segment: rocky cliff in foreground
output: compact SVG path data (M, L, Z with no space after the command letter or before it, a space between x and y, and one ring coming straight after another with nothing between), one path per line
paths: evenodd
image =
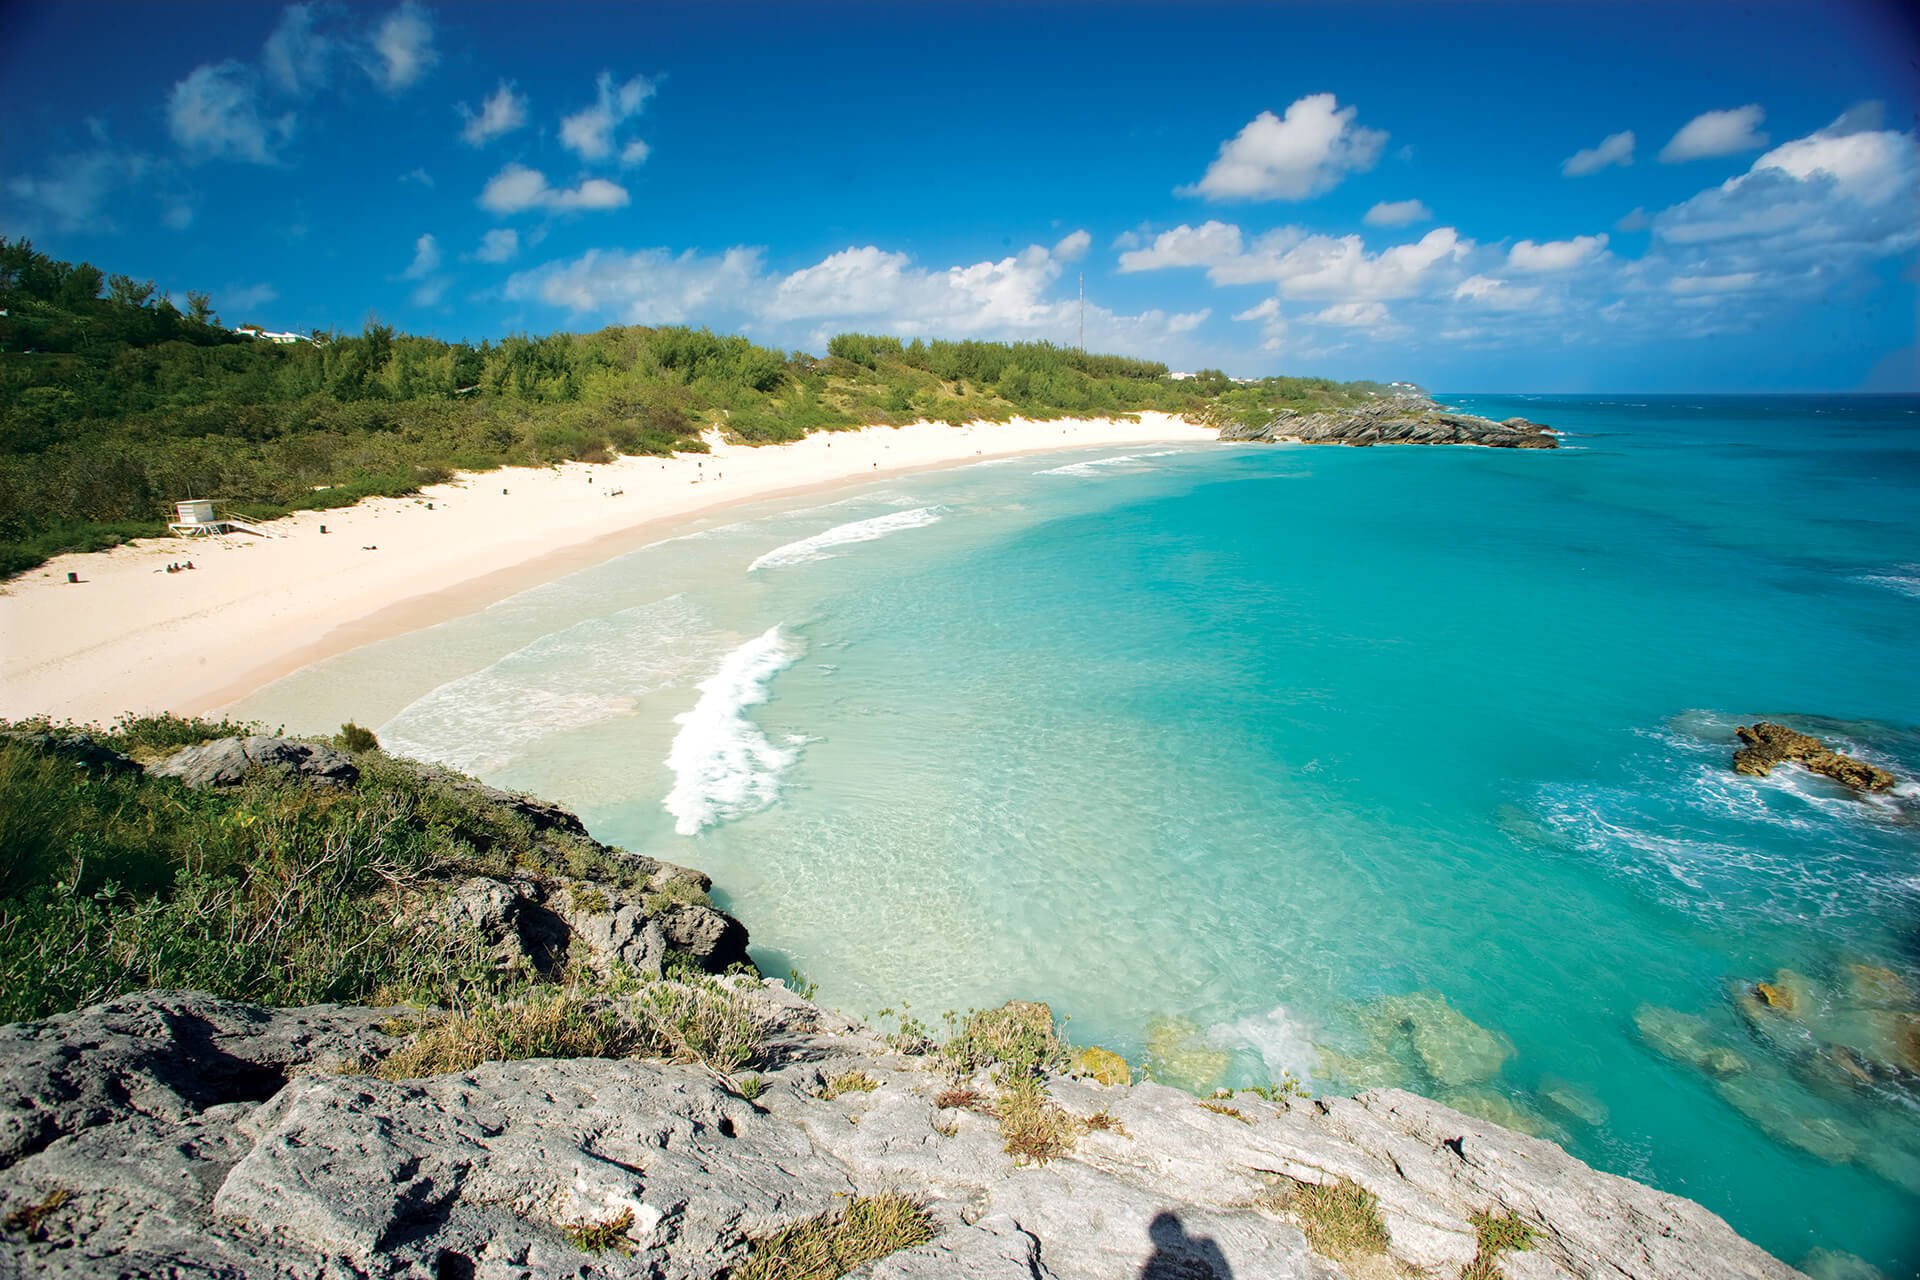
M146 993L0 1031L0 1167L6 1217L0 1273L63 1276L697 1277L855 1274L873 1277L1087 1277L1650 1277L1726 1280L1796 1276L1696 1204L1590 1168L1554 1147L1396 1090L1317 1100L1240 1096L1206 1101L1158 1084L1107 1085L1043 1067L1025 1085L1011 1066L941 1054L917 1038L883 1038L768 981L723 979L756 1024L758 1074L729 1076L700 1063L626 1058L526 1058L414 1079L383 1067L418 1022L418 1012L330 1006L274 1010L191 993ZM917 1230L890 1238L874 1205L904 1206ZM778 1268L767 1256L810 1248L827 1261L821 1269Z
M1219 432L1221 441L1262 442L1288 442L1366 446L1392 444L1473 445L1488 447L1548 449L1557 448L1557 438L1549 428L1519 417L1500 421L1443 410L1434 402L1418 397L1392 397L1352 407L1310 411L1282 410L1263 425L1228 424Z

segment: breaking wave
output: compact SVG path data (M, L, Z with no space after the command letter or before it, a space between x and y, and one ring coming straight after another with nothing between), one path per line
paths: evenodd
M787 566L829 558L835 548L878 539L901 530L931 525L942 519L939 510L933 507L917 507L840 525L810 537L784 545L762 555L749 565L748 572Z
M778 801L782 776L798 757L800 740L790 738L786 745L775 745L745 713L769 700L771 680L801 657L802 646L776 626L730 652L716 673L698 686L700 696L694 707L674 718L679 727L666 759L675 779L663 806L675 818L677 833L691 836L714 824L764 809Z

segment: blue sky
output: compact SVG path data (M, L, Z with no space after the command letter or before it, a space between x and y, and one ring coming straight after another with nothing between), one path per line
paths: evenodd
M694 323L816 351L838 330L1075 341L1085 274L1087 346L1232 371L1412 379L1443 390L1920 390L1920 25L1896 3L1180 5L374 5L12 4L0 19L0 76L11 105L0 138L0 232L183 293L206 289L226 322L356 330L368 316L454 340L622 323Z

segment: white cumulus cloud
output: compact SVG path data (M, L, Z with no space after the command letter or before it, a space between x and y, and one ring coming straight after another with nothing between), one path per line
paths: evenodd
M1757 128L1764 119L1764 110L1757 103L1732 109L1711 111L1698 115L1681 128L1659 153L1659 160L1669 164L1760 149L1766 145L1769 137Z
M1238 227L1215 220L1210 220L1197 228L1184 224L1160 233L1147 247L1131 248L1121 254L1118 260L1120 272L1133 272L1173 267L1209 266L1240 256L1243 247L1242 234Z
M499 81L494 92L486 98L478 112L473 111L464 101L457 107L465 122L461 137L470 146L479 147L496 138L518 129L526 123L528 101L511 82Z
M414 256L409 266L403 274L402 278L412 280L422 279L438 269L441 264L441 255L436 238L430 233L419 236L416 241Z
M319 30L313 4L293 4L284 9L281 19L263 47L261 58L262 65L272 82L284 93L299 95L328 83L333 60L340 48L339 38Z
M1605 233L1594 235L1576 236L1567 240L1539 243L1529 240L1518 241L1509 251L1507 265L1513 270L1531 273L1564 271L1587 262L1605 251L1609 238Z
M715 256L689 250L677 255L663 248L628 252L591 250L572 262L551 264L509 277L505 290L507 298L540 302L578 315L604 313L630 324L676 324L697 318L710 319L738 312L738 303L761 278L761 251L737 246Z
M1287 108L1284 119L1264 110L1231 139L1221 145L1218 156L1194 186L1180 189L1180 194L1196 194L1217 200L1301 200L1333 188L1350 172L1365 172L1375 165L1388 134L1356 125L1356 107L1339 107L1334 94L1324 93L1300 98Z
M1433 216L1431 209L1419 198L1400 201L1375 203L1362 218L1367 225L1383 227L1397 227L1431 220Z
M602 71L596 80L596 98L592 104L564 118L561 127L561 142L587 160L601 160L613 153L614 135L620 125L640 113L647 101L656 91L655 84L644 76L636 76L616 86L610 73ZM643 151L637 158L634 162L646 158Z
M1720 294L1745 291L1755 286L1760 279L1756 272L1740 272L1714 276L1680 276L1670 279L1666 285L1670 292L1683 295Z
M239 160L263 165L276 163L278 150L291 135L295 120L291 113L269 118L261 104L258 77L252 68L232 59L221 63L201 65L174 86L168 100L168 128L175 141L194 158Z
M104 231L114 229L115 222L106 210L124 198L120 193L145 179L151 167L146 157L107 146L51 157L48 169L38 174L23 173L7 179L6 193L25 208L23 223L29 230L44 226L63 231Z
M1629 130L1609 135L1595 147L1578 151L1561 165L1564 176L1585 176L1615 165L1628 166L1632 163L1636 136Z
M412 85L437 61L438 55L433 46L434 32L428 12L413 0L407 0L380 22L371 40L372 57L368 66L368 73L378 85L389 92L397 92Z
M1371 328L1379 326L1389 318L1389 311L1385 304L1377 301L1357 302L1336 303L1308 317L1312 321L1323 324L1354 328Z
M557 212L612 209L625 206L630 201L626 189L606 179L589 177L573 188L557 188L551 185L543 173L516 163L509 163L488 181L479 198L479 205L497 214L509 214L532 209L542 209Z
M517 231L511 228L500 228L487 231L483 236L479 247L473 255L479 261L491 263L502 263L510 260L517 255L520 245Z
M1519 310L1531 308L1539 301L1542 291L1538 286L1515 286L1503 279L1477 274L1462 281L1453 291L1453 298L1490 310Z

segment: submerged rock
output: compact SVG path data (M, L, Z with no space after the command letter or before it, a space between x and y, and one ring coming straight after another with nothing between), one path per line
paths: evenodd
M175 777L191 789L238 786L256 771L269 770L318 787L348 787L359 779L359 770L349 756L323 744L287 738L252 735L223 738L184 748L148 769L154 776Z
M1538 1087L1539 1096L1553 1107L1583 1124L1593 1127L1603 1126L1609 1118L1608 1107L1583 1086L1552 1076L1543 1076Z
M1556 1139L1562 1136L1558 1127L1533 1107L1510 1095L1485 1088L1449 1090L1437 1099L1453 1109L1503 1127L1539 1138Z
M1734 752L1733 767L1737 773L1766 776L1776 764L1796 760L1810 771L1830 777L1853 789L1863 791L1886 791L1894 785L1894 776L1882 769L1831 750L1817 739L1779 724L1761 721L1752 726L1737 726L1735 732L1740 741L1747 744Z
M1443 1087L1477 1084L1495 1077L1516 1049L1506 1036L1482 1027L1458 1011L1438 992L1425 991L1381 998L1372 1005L1368 1020L1389 1036L1404 1031L1426 1073Z
M1199 1094L1207 1094L1222 1086L1233 1057L1229 1051L1208 1040L1195 1024L1183 1018L1159 1018L1145 1028L1145 1063L1148 1074L1152 1079Z
M1669 1058L1723 1079L1747 1072L1752 1066L1742 1054L1723 1043L1705 1019L1673 1009L1647 1005L1635 1010L1634 1021L1643 1042Z
M1118 1054L1098 1046L1091 1046L1077 1050L1072 1056L1071 1066L1074 1073L1105 1085L1125 1085L1132 1083L1132 1070L1126 1059Z

